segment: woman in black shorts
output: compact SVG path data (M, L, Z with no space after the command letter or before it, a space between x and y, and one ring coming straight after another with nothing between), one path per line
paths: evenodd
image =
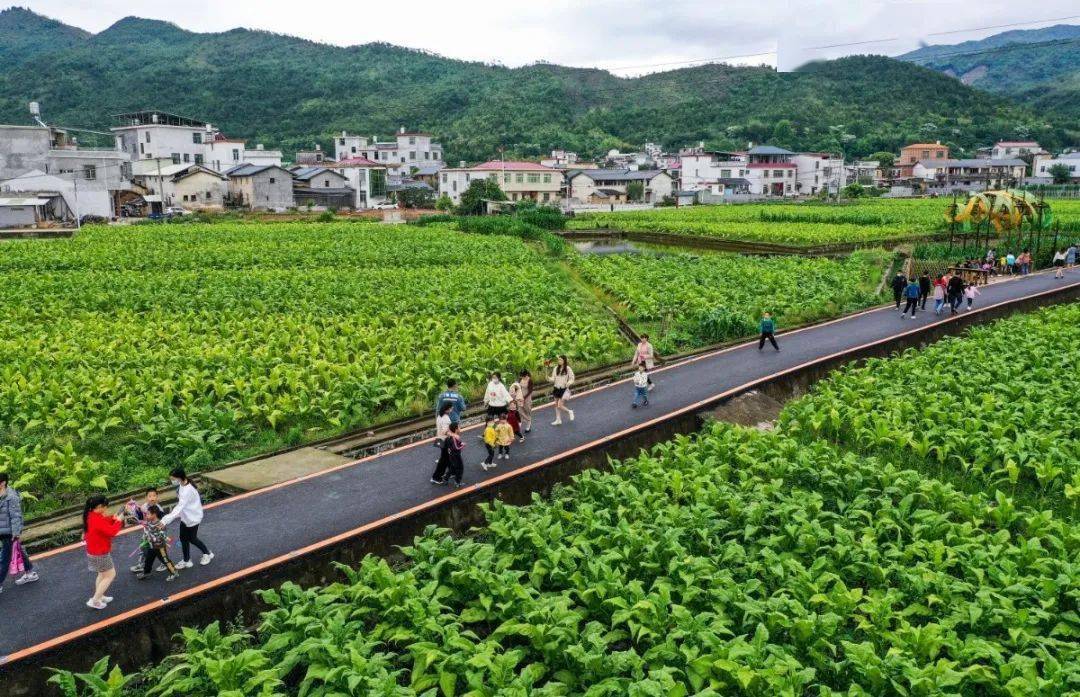
M550 381L553 385L553 391L555 414L555 419L551 425L558 425L562 423L561 412L565 411L570 421L574 420L574 412L565 405L570 397L570 388L574 382L574 374L565 355L559 355L556 364L550 377Z

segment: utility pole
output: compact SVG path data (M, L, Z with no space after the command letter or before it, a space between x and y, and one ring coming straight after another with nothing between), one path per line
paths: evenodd
M78 198L78 191L77 182L79 178L79 175L77 171L73 171L72 175L74 195L75 211L76 231L81 233L81 219L80 208Z

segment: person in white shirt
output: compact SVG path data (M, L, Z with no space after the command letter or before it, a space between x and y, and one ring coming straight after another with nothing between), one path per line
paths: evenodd
M487 408L487 420L497 419L501 415L507 414L511 396L505 385L501 381L501 374L497 371L491 373L489 382L486 389L483 401Z
M188 478L183 468L174 468L170 474L171 483L178 488L178 501L172 511L160 521L166 526L179 518L180 522L179 538L182 551L182 560L175 565L177 569L191 568L193 564L190 560L190 548L192 544L202 552L200 564L205 566L213 560L214 555L198 537L198 529L203 519L203 508L200 495Z
M635 397L631 407L636 409L639 406L648 406L649 377L644 363L639 363L633 377L633 383L635 390Z
M570 399L570 387L574 384L575 376L573 371L569 364L567 356L559 355L549 379L553 386L555 421L551 422L553 426L562 424L561 413L565 410L570 421L574 421L575 415L573 410L566 406L566 402ZM544 364L550 366L551 361L547 360Z

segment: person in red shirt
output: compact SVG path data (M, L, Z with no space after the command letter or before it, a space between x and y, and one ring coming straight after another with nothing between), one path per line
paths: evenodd
M97 574L95 582L94 595L85 603L92 609L103 610L113 598L104 594L116 576L115 568L111 555L113 539L123 527L123 513L122 509L112 516L108 516L107 499L101 495L94 495L89 498L84 506L83 519L84 536L89 570Z

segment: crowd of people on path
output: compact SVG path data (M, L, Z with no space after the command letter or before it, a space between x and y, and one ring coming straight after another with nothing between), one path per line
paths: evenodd
M939 316L947 305L952 315L958 314L966 300L966 310L972 310L976 296L981 294L977 283L965 281L958 268L946 274L938 274L932 281L929 274L925 272L920 275L909 278L901 271L897 272L891 283L895 305L902 319L909 316L912 320L916 318L917 311L926 311L928 299L932 297L934 301L933 313Z

